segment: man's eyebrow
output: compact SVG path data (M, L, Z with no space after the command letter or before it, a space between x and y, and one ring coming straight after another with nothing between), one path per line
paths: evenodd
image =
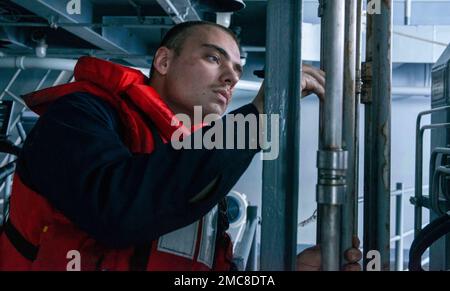
M222 48L216 45L212 44L211 44L205 43L207 44L202 44L202 47L205 47L214 49L224 56L227 60L230 60L230 56L225 49ZM241 64L235 63L235 71L236 69L241 76L243 71Z

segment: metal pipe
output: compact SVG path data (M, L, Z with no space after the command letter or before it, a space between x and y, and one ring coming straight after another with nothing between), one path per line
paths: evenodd
M246 269L253 245L253 241L257 239L255 236L258 222L257 215L257 208L253 206L249 206L247 209L247 220L242 238L236 248L234 260L233 260L239 270L244 271Z
M356 94L355 99L355 147L354 152L355 150L355 168L354 179L356 187L356 198L358 198L359 196L359 152L360 154L359 145L360 141L359 140L360 107L361 93L362 80L361 71L362 39L362 22L363 4L363 0L357 0L357 9L356 32L356 55L355 72L356 76L355 93ZM354 213L353 234L358 235L358 201L355 199L353 207L354 207Z
M322 268L323 271L336 271L340 270L340 256L341 258L340 249L340 232L335 230L341 229L341 205L322 205L322 223L320 224L321 230L321 236Z
M63 28L68 27L88 27L92 28L113 27L127 28L140 29L146 29L150 28L161 29L169 29L175 25L171 24L145 24L147 23L139 24L113 23L60 23L54 22L56 23L22 22L0 22L0 26L7 27L45 27L50 28L59 27Z
M325 49L328 45L332 45L326 43L326 30L324 29L325 25L324 9L326 0L319 0L318 15L321 19L321 24L320 47L320 67L324 72L326 67L327 59L327 55ZM322 240L321 236L322 232L321 225L322 227L323 206L320 204L318 204L317 209L316 235L316 240L319 244ZM322 134L323 136L324 111L323 100L319 99L320 100L319 113L319 129L318 146L321 150L323 142Z
M17 69L13 76L11 78L7 85L0 95L0 100L2 100L5 94L8 92L12 85L15 81L21 72L23 70L19 68L20 69ZM2 58L0 58L0 67L2 67L1 62Z
M402 183L396 183L396 190L401 191L401 195L396 195L396 208L395 235L400 238L395 242L395 249L396 255L395 259L396 265L396 271L403 271L403 265L404 261L403 256L403 204L403 190L402 192L403 187Z
M26 139L27 135L22 123L21 122L17 122L16 126L19 137L21 138L21 142L23 143Z
M406 25L410 25L411 21L411 11L412 1L410 0L405 0L405 19L404 24Z
M295 270L297 241L299 160L301 76L302 61L301 57L302 17L302 1L294 0L285 0L281 1L267 1L266 73L264 112L270 116L277 113L283 125L272 123L272 117L268 119L267 128L274 126L279 130L279 151L278 158L274 160L264 159L263 164L263 186L261 240L261 270ZM267 137L271 138L269 130ZM263 152L263 158L268 157Z
M391 139L391 95L392 73L392 51L391 47L392 33L392 0L380 1L380 14L368 14L367 38L367 62L365 68L369 83L365 85L366 93L364 100L365 104L365 161L364 184L364 267L368 263L366 253L372 250L380 251L381 265L381 270L390 270L390 195Z
M40 89L43 85L50 74L52 70L48 69L50 70L47 70L47 71L43 77L39 82L37 86L36 86L34 91L36 91L40 90Z
M41 69L64 70L69 71L73 71L74 68L77 61L75 60L64 59L56 58L46 58L28 57L23 56L19 57L0 57L0 68L17 68L21 70L34 68Z
M344 69L345 1L323 0L321 5L322 19L322 54L324 63L323 67L327 76L325 101L321 103L321 118L320 147L317 157L318 176L317 193L317 201L319 205L318 219L320 234L320 240L322 259L322 270L329 271L335 271L340 269L341 206L345 201L346 176L347 164L347 152L342 150L343 102Z
M392 95L401 96L431 96L431 87L392 87ZM258 91L262 83L261 82L244 80L240 80L236 85L236 89L252 91ZM355 102L358 103L360 91L357 91L357 96ZM356 104L354 106L358 105L360 104ZM361 80L358 81L361 82ZM361 88L358 89L361 90Z
M3 165L0 169L0 181L2 181L6 178L13 174L15 170L15 161L12 161L10 162L4 166Z
M256 271L258 270L257 261L257 241L256 232L257 228L255 226L255 229L253 237L249 256L247 262L246 271ZM255 206L248 206L247 211L247 216L249 217L253 217L255 218L257 223L256 226L259 224L259 220L257 216L257 207Z
M328 60L325 65L325 71L327 75L326 90L326 101L323 105L324 111L324 115L326 119L323 125L323 147L329 149L342 149L342 131L343 93L344 52L344 35L345 13L345 1L334 1L326 0L324 10L325 25L323 28L325 35L324 43L332 45L326 45L324 52L327 56Z
M343 117L343 147L348 153L348 166L346 176L347 180L346 189L346 200L342 207L342 229L340 253L342 256L341 261L342 263L341 268L345 263L345 251L352 247L352 237L357 234L354 231L354 225L356 218L355 207L358 194L358 187L356 183L357 168L356 157L357 156L356 145L357 140L356 123L357 123L356 116L357 101L356 86L356 58L357 8L357 0L345 0L345 36L344 59L344 101L343 108L344 112Z
M392 90L392 95L397 95L416 96L431 96L431 87L393 87Z

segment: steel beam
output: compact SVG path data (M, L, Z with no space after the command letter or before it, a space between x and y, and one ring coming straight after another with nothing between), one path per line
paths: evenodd
M391 95L392 73L392 51L391 47L392 33L392 0L380 1L381 14L368 14L367 38L367 54L365 70L368 82L365 86L366 94L364 99L365 105L365 136L364 193L364 266L367 266L367 252L373 250L379 251L381 260L381 270L390 270L390 224L391 152Z
M272 126L278 126L279 139L271 142L279 144L279 154L276 160L264 160L263 165L262 225L261 232L261 270L268 271L295 270L297 238L299 163L301 77L301 56L302 0L268 0L267 5L267 17L266 62L265 113L269 115L278 114L280 120L279 124L272 124L270 117L267 122L269 130ZM268 129L268 141L272 138Z
M156 0L167 14L171 17L174 22L178 24L187 21L195 21L202 20L195 8L192 6L191 1L187 0L180 0L176 1L168 0Z
M69 23L92 23L93 17L93 4L89 1L81 1L81 14L75 14L69 15L66 10L67 2L58 0L35 0L31 1L27 0L12 0L15 4L19 5L41 17L50 21L51 23L53 20L56 29L58 22ZM147 52L142 50L134 51L129 48L129 43L118 44L99 33L88 27L73 27L65 26L64 29L84 40L104 50L115 53L138 54L146 54ZM143 60L135 59L128 59L124 58L124 60L135 66L148 67L151 64Z

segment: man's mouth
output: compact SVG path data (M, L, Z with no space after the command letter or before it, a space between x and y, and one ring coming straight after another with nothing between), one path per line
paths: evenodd
M213 90L213 92L221 96L224 100L226 104L228 104L231 98L231 95L229 91L224 89L216 89L218 90Z

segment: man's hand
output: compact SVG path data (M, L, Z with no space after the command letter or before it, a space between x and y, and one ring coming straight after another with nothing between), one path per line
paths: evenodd
M304 97L314 93L323 101L325 96L325 72L321 70L309 65L303 64L302 67L303 72L302 75L302 97Z
M301 83L302 93L302 97L304 97L314 93L323 101L325 96L325 73L319 69L316 68L309 65L303 64L302 67L302 79ZM261 114L264 110L264 105L265 93L264 95L265 80L261 86L259 91L257 95L253 101L253 103Z
M317 245L310 248L306 249L301 253L297 256L296 269L299 271L321 271L321 257L320 246ZM353 237L353 248L346 251L345 256L347 263L342 270L347 271L361 271L361 267L357 262L362 259L362 254L359 248L360 242L357 237Z

